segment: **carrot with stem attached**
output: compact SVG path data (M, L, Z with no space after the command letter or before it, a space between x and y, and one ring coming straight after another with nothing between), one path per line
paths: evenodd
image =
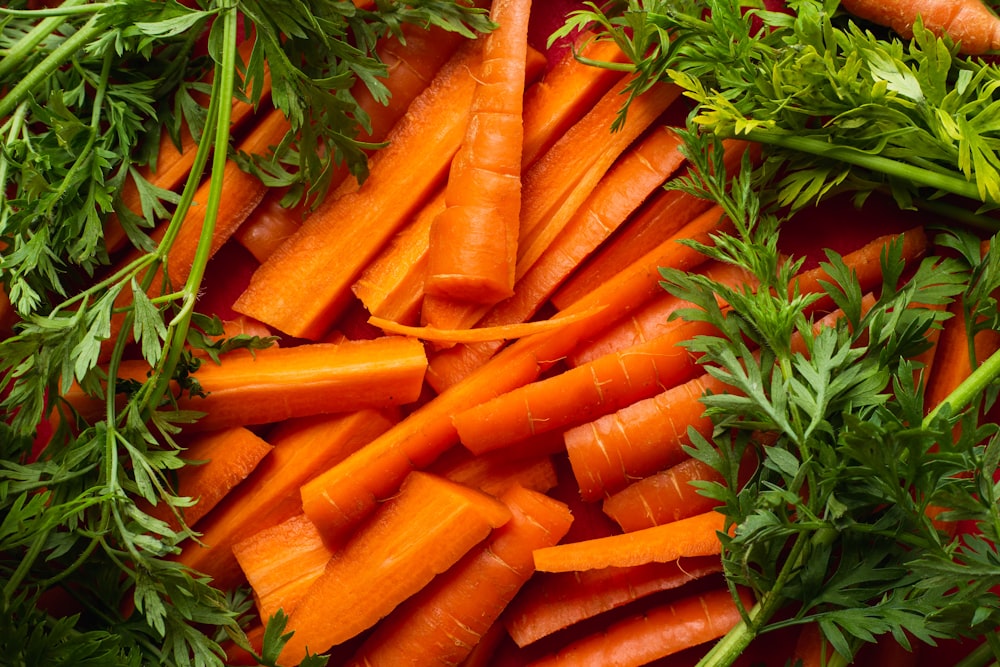
M841 6L855 16L892 29L904 37L912 38L914 25L919 19L924 27L939 36L947 36L957 43L960 51L968 55L977 55L993 51L1000 50L1000 19L980 0L842 0Z
M417 665L455 666L467 656L534 572L532 553L534 549L557 544L574 519L565 505L540 493L515 486L499 497L511 511L512 519L493 532L487 540L397 609L377 627L372 635L366 639L346 667L369 667Z
M497 499L435 476L414 471L405 480L396 496L389 500L361 531L330 559L322 575L310 586L289 616L286 631L294 633L279 655L279 664L297 665L308 652L319 653L356 636L369 628L459 560L494 529L511 519L511 511Z
M603 631L576 641L555 654L529 663L529 667L637 667L711 641L724 635L741 620L740 611L728 590L718 589L653 608L616 622ZM741 593L746 605L752 604L749 593Z
M490 17L498 27L485 37L482 57L464 140L452 161L445 191L445 208L431 223L425 289L427 293L481 303L494 303L512 294L520 222L523 121L522 116L530 0L493 0Z
M580 622L654 594L680 587L690 582L721 571L721 560L713 556L696 558L687 558L665 563L651 563L627 567L615 567L577 572L539 573L521 592L504 614L504 623L510 636L518 646L524 647Z

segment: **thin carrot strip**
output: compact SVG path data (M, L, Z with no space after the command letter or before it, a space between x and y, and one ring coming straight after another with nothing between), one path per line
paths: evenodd
M298 664L306 654L323 652L363 632L429 583L438 574L448 569L494 529L511 519L511 511L499 501L482 493L426 473L412 472L405 480L396 496L384 504L371 522L330 559L322 575L311 585L290 615L286 631L294 632L279 656L279 664Z
M633 483L604 500L603 509L626 533L682 519L714 509L718 505L718 501L700 494L691 481L712 481L721 483L722 479L714 469L698 459L689 458Z
M234 308L285 333L312 340L322 336L351 301L350 287L363 269L429 195L444 176L451 158L460 144L469 112L474 83L467 71L479 62L480 49L473 43L467 43L443 67L429 87L411 105L407 113L388 136L389 145L374 155L367 180L357 191L328 199L304 221L302 228L263 263L255 273L246 291L237 299Z
M712 421L705 416L701 399L705 392L724 393L726 385L705 373L597 419L567 429L564 435L567 452L582 498L593 501L607 494L623 490L630 480L641 478L665 467L678 464L688 456L682 448L690 443L689 428L706 437L713 428Z
M521 200L521 172L523 137L523 105L528 28L531 0L493 0L490 16L497 28L484 38L483 54L465 137L451 164L445 195L446 208L432 221L425 282L426 293L491 304L509 296L513 289Z
M233 545L233 556L251 587L259 616L265 624L279 609L290 614L308 589L323 573L334 553L325 543L316 527L303 514L298 514L274 526L264 529Z
M511 637L518 646L524 647L577 623L659 592L678 588L690 582L721 571L721 560L713 556L696 558L686 558L665 563L650 563L629 567L614 567L576 572L540 573L522 590L504 613L504 624Z
M513 295L491 308L469 308L459 325L463 327L475 325L475 329L492 327L526 321L536 313L559 284L594 250L621 225L636 207L668 178L684 162L678 148L679 139L668 127L655 127L637 146L628 150L600 181L586 201L557 236L545 254L515 283ZM460 366L468 368L483 362L499 348L499 342L469 347L461 346L438 353L447 360L440 362L448 365L447 356L464 356ZM677 219L674 232L685 222ZM438 355L432 355L431 364Z
M637 667L711 641L724 635L741 620L740 612L728 590L719 589L651 609L614 623L604 631L576 641L553 655L530 663L528 667ZM743 596L744 605L752 604L749 594Z
M547 332L516 341L462 381L448 388L410 414L398 425L341 463L323 472L301 489L304 511L334 543L345 539L379 502L395 493L400 483L411 470L426 466L459 441L451 419L452 415L533 380L567 353L583 337L588 337L661 291L659 266L672 266L683 269L696 266L704 257L688 246L670 241L655 249L583 299L564 310L563 315L601 308L600 316L573 324L555 333ZM686 228L685 237L710 242L709 234L725 227L726 221L717 214L693 222Z
M182 395L175 400L179 409L205 413L193 428L205 430L231 426L272 423L295 417L351 411L366 408L381 408L413 402L420 396L427 362L423 347L417 340L388 335L378 339L331 344L319 343L261 350L252 356L230 357L223 364L203 363L193 375L206 395L198 396ZM102 413L104 402L85 395L77 388L63 397L87 417L94 418ZM149 369L145 361L128 361L121 364L119 377L141 381Z
M348 663L346 667L373 667L414 664L450 666L457 664L467 656L534 572L532 550L556 544L568 530L573 518L566 506L540 493L515 486L500 497L511 511L512 519L496 530L484 544L467 554L463 559L402 605L379 625Z
M235 487L250 475L273 449L270 444L245 427L239 426L195 435L187 445L183 457L191 463L177 471L175 491L178 496L193 498L194 505L177 509L186 526L193 527ZM174 522L174 518L166 505L157 505L150 514Z
M199 523L199 540L189 540L182 544L176 560L195 571L205 574L221 589L232 589L242 584L242 575L233 555L232 546L261 530L274 526L302 512L297 489L322 470L339 462L391 427L399 418L395 409L383 410L366 409L348 413L307 417L283 421L265 435L273 450L257 467L244 483L238 486Z
M529 322L523 322L470 329L449 330L428 326L417 327L400 324L375 316L369 318L369 323L381 329L387 334L400 334L430 341L461 342L505 341L511 339L521 338L542 332L557 330L566 326L597 315L600 311L596 309L572 314L567 316Z
M536 570L547 572L564 572L599 569L609 567L628 567L653 562L668 562L687 557L709 556L719 554L721 549L718 533L723 530L725 516L714 511L709 511L681 520L636 531L538 549L534 553Z

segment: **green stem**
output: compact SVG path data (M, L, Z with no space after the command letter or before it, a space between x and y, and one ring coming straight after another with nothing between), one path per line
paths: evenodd
M933 188L971 199L997 204L1000 202L987 200L976 184L960 176L943 173L921 168L897 160L863 152L848 146L831 144L825 141L806 136L786 134L760 129L750 129L737 136L751 141L780 147L858 166L921 186Z
M0 59L0 78L6 76L18 66L43 41L62 25L65 21L65 15L53 15L42 20L16 43L4 52L4 57ZM49 11L56 12L76 8L88 0L66 0L60 7ZM3 13L14 13L15 10L3 9ZM79 7L77 11L86 10L90 7ZM95 7L101 8L103 6L95 5Z
M923 422L923 427L927 428L940 410L946 405L950 406L953 411L958 411L969 405L986 387L1000 377L1000 351L994 353L985 360L942 401L929 412Z
M0 118L6 117L41 84L68 61L75 53L93 41L104 30L99 26L96 13L75 33L66 39L45 58L30 70L25 77L10 89L4 96L0 97ZM11 67L17 65L17 57L9 55L0 60L0 63L11 62Z
M9 164L7 157L8 153L5 151L0 152L0 203L4 205L0 205L0 234L6 229L8 217L10 212L10 207L3 203L7 200L7 187L6 187ZM18 105L11 119L9 126L9 130L8 142L12 144L23 129L28 107L27 103L23 103ZM0 60L0 65L5 61Z

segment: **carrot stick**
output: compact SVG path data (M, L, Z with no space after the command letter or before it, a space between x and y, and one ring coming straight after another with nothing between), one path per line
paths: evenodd
M538 311L556 288L582 261L622 224L631 212L679 167L683 159L677 148L678 138L668 127L656 127L641 141L627 152L605 176L541 258L515 283L514 294L490 309L471 307L458 326L475 326L473 330L526 321ZM457 363L462 367L469 368L483 362L499 348L500 342L489 342L482 345L454 347L431 356L431 363L442 357L441 365L456 364L449 357L463 357ZM673 231L680 228L685 221L677 220Z
M524 488L545 493L557 485L557 473L550 455L544 451L536 454L511 457L507 451L478 456L473 455L462 448L453 448L434 463L427 471L498 497L515 484Z
M946 2L934 0L908 1L894 0L845 0L841 3L844 9L858 17L892 29L907 39L913 38L913 25L919 17L924 27L940 37L946 35L958 44L960 52L969 55L977 55L1000 49L1000 19L980 0L953 0Z
M627 267L634 261L660 244L669 235L673 220L692 220L710 208L710 201L679 191L663 191L643 207L616 236L607 243L566 281L552 297L553 304L560 309L565 307ZM745 142L736 141L726 143L726 166L735 170L748 146Z
M429 293L491 305L510 295L513 288L521 198L521 171L523 136L522 118L530 0L493 0L490 17L498 27L484 38L483 54L465 137L451 164L445 195L446 208L431 223L425 290Z
M291 613L307 590L323 573L334 553L325 543L316 527L301 513L278 524L255 533L249 537L234 544L232 548L234 558L250 585L261 620L266 623L278 610Z
M304 221L301 229L264 262L254 275L246 291L236 301L234 309L296 337L314 339L321 337L351 300L350 287L363 269L440 182L461 142L475 84L467 72L479 62L480 49L472 42L462 45L429 86L415 101L387 138L389 144L372 158L368 179L354 192L328 199Z
M273 448L271 454L262 461L246 481L231 492L198 526L200 538L183 543L176 559L190 568L211 577L216 585L223 589L235 588L242 583L242 575L232 552L233 545L261 530L273 526L302 512L297 489L322 470L337 463L391 427L399 419L394 410L363 409L355 412L299 418L281 422L265 436Z
M595 309L594 311L585 311L566 316L528 322L521 322L469 329L448 330L430 326L413 327L396 323L374 316L369 318L369 323L381 329L387 334L400 334L420 338L424 340L466 343L473 343L491 341L506 341L510 339L521 338L542 332L558 330L576 322L598 315L600 311Z
M603 509L626 533L675 521L714 509L719 502L700 494L691 481L723 481L714 469L697 459L687 458L679 463L633 483L604 500Z
M592 501L623 489L629 482L681 462L688 456L682 448L690 442L689 427L704 436L711 433L713 422L705 416L701 399L706 392L723 393L727 389L725 385L705 372L696 377L660 392L653 396L630 404L612 413L566 430L564 438L569 459L583 499Z
M288 208L281 204L282 190L272 188L249 216L237 229L233 235L234 240L244 246L258 262L263 262L284 242L298 231L301 226L302 211Z
M397 495L382 506L371 522L330 559L322 575L311 585L290 615L286 631L294 633L279 656L279 664L297 665L306 654L323 652L363 632L429 583L438 574L448 569L495 528L511 519L511 511L499 501L482 493L422 472L413 472L406 478Z
M582 621L656 593L677 588L702 577L722 571L720 558L711 556L660 563L650 563L629 567L614 567L576 572L539 573L519 594L504 613L505 627L515 643L523 647Z
M616 71L583 64L571 57L564 57L551 66L542 80L534 83L526 89L523 110L524 145L522 151L522 170L526 170L623 75ZM403 323L415 323L419 317L431 222L444 207L443 188L365 269L352 289L372 314ZM607 41L582 42L583 55L604 61L619 62L625 57L617 46ZM532 77L542 71L535 62L529 61L527 67Z
M223 364L203 363L193 375L206 396L180 395L176 401L178 409L205 413L193 427L202 430L233 426L272 423L295 417L352 411L364 408L381 408L413 402L420 396L426 364L423 347L417 340L389 335L378 339L331 344L319 343L261 350L252 356L230 357ZM77 387L63 398L86 416L93 418L102 413L104 402L85 395ZM145 361L127 361L120 364L120 378L141 380L149 369Z
M659 267L692 268L704 258L697 251L671 240L658 247L583 299L561 312L566 315L600 308L600 315L568 326L555 333L545 332L515 342L460 382L448 388L410 414L398 425L337 465L323 472L300 489L304 511L330 541L336 542L345 539L360 521L374 510L378 502L394 494L400 483L411 470L426 466L459 441L451 418L453 414L486 401L504 392L532 381L569 351L583 337L588 337L661 291ZM710 242L709 234L724 227L726 223L716 210L715 215L702 217L686 226L685 237Z
M456 665L467 656L534 572L532 553L534 549L556 544L567 531L573 518L566 506L540 493L514 486L500 497L511 511L512 519L496 530L485 542L403 604L379 625L348 663L348 667L379 667L385 665Z
M681 520L636 531L553 546L536 550L534 556L536 569L545 572L562 572L599 569L609 567L628 567L653 562L667 562L686 557L709 556L719 554L721 547L718 534L723 528L724 516L714 511L709 511Z
M652 340L620 352L601 357L588 364L521 387L455 415L454 422L462 444L475 453L481 453L519 441L535 434L558 430L591 420L655 394L663 388L685 382L697 372L697 359L681 343L696 335L711 333L711 327L703 323L678 321L664 334Z
M197 434L187 443L184 458L192 463L178 470L175 491L178 496L192 498L195 502L192 506L177 509L186 526L193 527L232 490L250 474L273 449L270 444L245 427L237 426L212 432ZM158 505L151 514L165 520L175 522L166 505Z
M721 637L741 620L740 613L728 590L719 589L651 609L614 623L604 631L574 642L557 653L530 663L528 667L637 667ZM744 595L746 604L750 604L749 595Z

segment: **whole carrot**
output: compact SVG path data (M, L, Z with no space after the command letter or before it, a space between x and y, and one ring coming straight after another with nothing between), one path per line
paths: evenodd
M972 56L1000 49L1000 19L980 0L842 0L842 7L856 16L892 29L904 37L913 37L913 27L918 18L922 21L923 26L939 36L946 35L957 43L961 52Z

